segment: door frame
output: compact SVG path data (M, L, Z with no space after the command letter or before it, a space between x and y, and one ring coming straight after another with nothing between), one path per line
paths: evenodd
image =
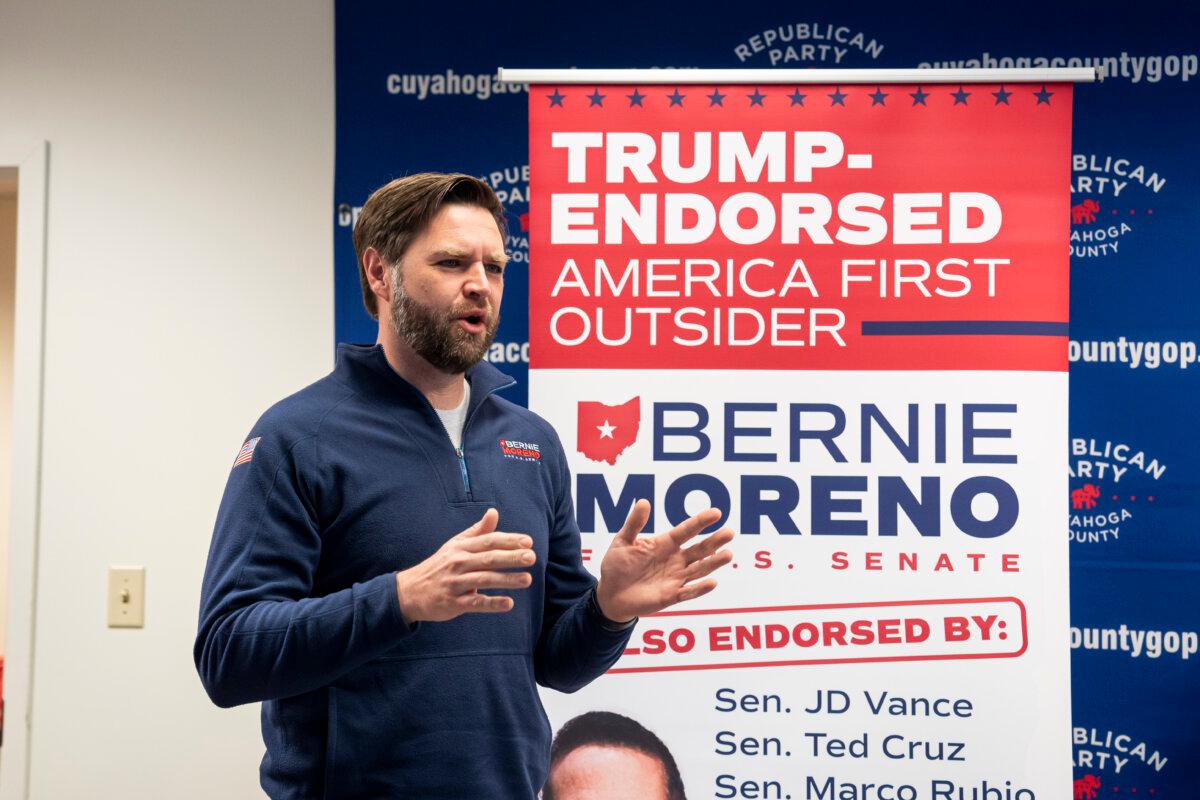
M41 512L43 398L49 144L42 140L24 148L0 145L0 166L17 168L18 174L12 416L12 488L9 542L3 693L5 706L5 723L0 751L0 800L26 800L29 794L31 729L33 704L39 533Z

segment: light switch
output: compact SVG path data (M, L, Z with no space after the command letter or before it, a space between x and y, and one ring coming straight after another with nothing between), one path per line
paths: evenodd
M108 578L108 627L133 627L140 628L144 626L145 580L145 567L132 567L126 568L110 567Z

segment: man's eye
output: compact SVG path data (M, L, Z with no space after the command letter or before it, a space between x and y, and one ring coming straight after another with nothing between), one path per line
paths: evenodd
M438 262L438 265L443 266L450 267L454 267L458 266L459 262L457 259L443 259Z
M495 263L486 265L487 270L495 274L502 275L504 271L504 265Z

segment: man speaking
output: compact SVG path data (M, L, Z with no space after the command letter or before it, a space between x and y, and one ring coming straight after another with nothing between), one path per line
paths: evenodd
M728 528L683 546L720 517L712 508L659 535L638 537L651 512L647 501L638 501L604 557L598 583L582 566L565 453L547 422L496 394L514 382L483 361L498 325L505 264L503 209L489 186L467 175L420 174L393 181L372 194L353 230L365 305L379 323L375 346L340 346L333 373L270 408L256 424L235 458L217 520L203 585L195 661L208 695L221 707L263 700L261 784L271 798L534 798L544 783L549 760L550 730L535 684L570 693L607 670L622 653L637 617L707 593L716 585L708 575L731 559Z

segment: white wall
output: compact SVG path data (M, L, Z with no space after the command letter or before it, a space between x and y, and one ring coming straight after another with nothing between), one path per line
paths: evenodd
M18 144L49 140L46 346L42 514L34 676L31 797L38 798L199 798L256 796L261 747L255 706L225 712L208 704L190 659L201 577L215 511L230 464L249 426L266 405L327 372L332 360L333 21L331 0L217 0L183 3L166 0L5 0L0 22L0 139ZM114 631L105 626L105 571L109 565L143 564L147 570L146 628Z

